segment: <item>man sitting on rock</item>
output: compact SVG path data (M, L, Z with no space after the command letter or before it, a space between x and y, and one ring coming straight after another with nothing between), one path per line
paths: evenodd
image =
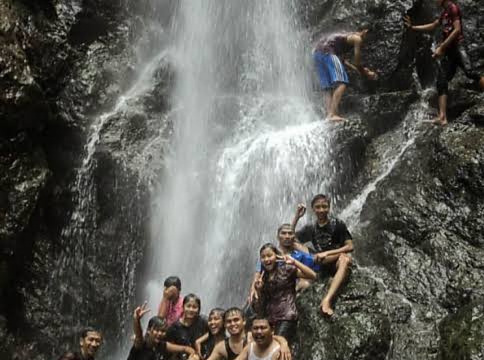
M353 245L352 238L344 222L336 218L329 216L330 208L330 198L322 194L318 194L312 199L311 204L312 209L317 217L317 221L313 224L306 225L300 230L296 232L296 237L301 244L296 246L303 251L310 251L307 247L302 244L311 243L313 249L316 253L314 257L316 263L321 264L321 272L328 272L334 276L330 283L327 293L323 298L321 302L320 308L323 314L329 316L333 315L334 311L332 307L332 303L335 296L349 273L352 259L348 253L353 252ZM295 229L298 221L305 213L305 206L300 203L293 221L293 228Z
M438 59L437 91L439 98L439 113L437 118L432 123L443 126L447 125L447 108L448 84L454 76L459 66L468 78L479 82L480 89L484 90L484 77L481 77L473 68L464 46L464 40L462 18L461 11L458 5L448 0L437 0L437 3L444 9L439 18L430 23L423 25L413 25L409 16L404 17L405 24L410 30L422 32L432 31L440 25L442 25L442 42L437 46L433 52L433 58Z
M373 80L377 78L376 73L361 65L361 47L367 35L368 31L367 29L360 32L342 33L337 33L326 35L320 38L313 51L313 56L315 64L319 77L320 85L323 91L328 120L333 121L344 121L345 119L338 115L338 107L349 80L343 63L367 78ZM341 60L341 55L352 47L354 48L354 63L345 62Z
M102 336L100 332L92 328L86 328L81 332L80 339L80 353L75 353L69 352L62 355L59 359L80 360L94 360L96 354L100 347L102 343Z

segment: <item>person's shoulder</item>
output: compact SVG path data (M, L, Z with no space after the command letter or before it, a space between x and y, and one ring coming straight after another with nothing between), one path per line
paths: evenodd
M450 14L455 15L460 15L461 11L461 10L458 4L454 3L455 2L450 2L448 7L447 10Z
M330 220L331 224L339 227L347 227L346 223L341 219L337 217L332 217Z

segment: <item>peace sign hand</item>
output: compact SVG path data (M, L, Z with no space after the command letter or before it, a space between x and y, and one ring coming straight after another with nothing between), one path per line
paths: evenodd
M147 308L147 302L145 301L142 306L138 306L134 311L134 312L133 316L135 320L140 320L144 315L145 314L151 311L151 310Z

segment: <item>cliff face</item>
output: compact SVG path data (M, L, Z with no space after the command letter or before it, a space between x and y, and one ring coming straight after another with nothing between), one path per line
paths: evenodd
M171 136L169 89L175 80L167 60L148 52L150 40L140 41L141 30L146 29L146 14L168 22L173 1L133 2L121 0L33 1L0 0L0 355L2 359L50 359L62 352L64 344L75 344L75 334L83 323L103 328L107 341L103 351L109 352L130 334L122 326L122 318L131 311L147 242L148 194L162 168L163 142L152 140ZM437 11L433 3L418 0L394 1L304 0L301 4L301 17L314 36L323 31L358 28L370 24L373 31L364 50L364 61L381 74L377 83L355 81L341 105L351 121L334 129L334 157L338 157L340 180L330 189L343 199L336 214L347 208L373 183L377 187L361 199L361 221L354 224L357 266L336 304L337 315L329 321L321 318L316 312L325 284L318 284L300 297L301 359L481 359L484 355L482 316L483 291L484 171L484 97L460 73L452 83L449 107L450 124L446 129L434 128L420 120L431 117L419 105L436 102L434 91L421 91L434 83L434 67L430 51L432 36L406 33L400 19L407 12L418 22L430 20ZM469 51L475 65L484 73L484 44L483 3L461 0ZM122 94L132 94L139 64L134 45L138 44L159 65L151 75L154 83L140 95L131 99L129 108L116 103ZM91 154L85 146L102 120L101 136ZM352 220L352 211L343 214Z

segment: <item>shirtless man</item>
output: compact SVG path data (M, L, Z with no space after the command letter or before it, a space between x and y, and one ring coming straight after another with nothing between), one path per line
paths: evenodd
M249 335L246 335L245 330L245 324L246 324L242 310L236 307L234 307L227 310L224 315L224 320L225 328L229 333L230 337L224 341L217 344L211 354L208 360L234 360L241 354L243 349L249 342ZM279 360L290 360L290 350L286 340L283 338L278 336L276 342L281 350L279 351L281 356Z
M252 327L252 335L254 341L247 345L236 359L237 360L278 360L280 357L280 346L273 336L273 330L268 320L264 318L257 317L253 320Z
M422 25L413 25L410 17L406 16L404 20L406 27L412 31L425 32L429 32L433 31L440 25L442 25L442 42L435 49L432 57L438 60L437 90L438 94L439 113L437 118L433 120L434 124L443 126L447 125L447 110L448 84L454 76L459 66L462 69L467 77L479 83L481 90L484 90L484 76L480 76L473 68L465 49L464 44L464 40L462 18L460 7L452 1L446 0L437 0L437 3L443 10L439 18L430 23Z
M361 48L369 30L366 29L360 32L342 33L334 33L321 37L317 43L313 51L313 55L314 61L319 77L321 89L323 90L328 120L333 121L344 121L345 119L338 114L338 107L349 80L344 64L355 71L371 80L377 79L377 74L369 69L361 65ZM354 60L352 64L342 60L341 55L352 47L354 50Z

